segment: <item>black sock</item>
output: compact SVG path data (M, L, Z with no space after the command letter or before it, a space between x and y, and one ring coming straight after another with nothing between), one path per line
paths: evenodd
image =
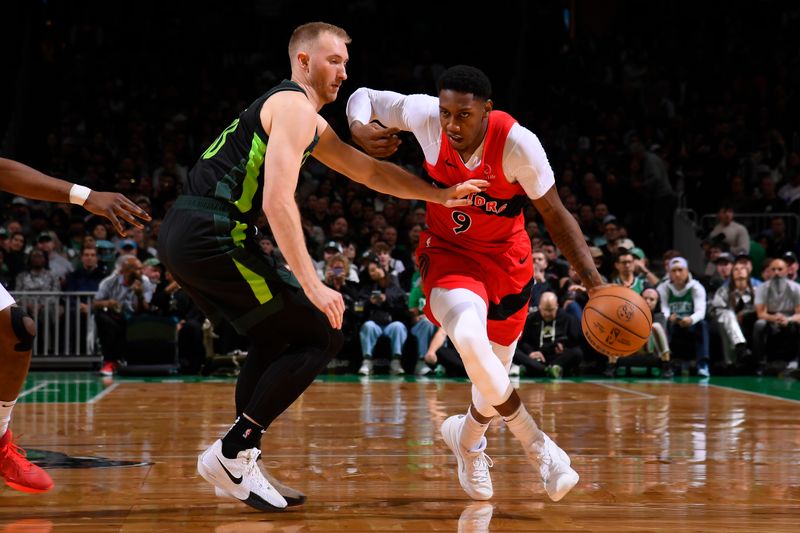
M252 448L260 448L261 437L265 429L243 416L239 416L234 424L222 439L222 452L223 456L229 459L235 459L240 451Z

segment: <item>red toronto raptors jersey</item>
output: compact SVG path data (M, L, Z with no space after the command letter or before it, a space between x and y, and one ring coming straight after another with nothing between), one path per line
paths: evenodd
M443 129L439 156L435 166L425 162L425 168L437 186L446 188L470 179L487 179L490 184L486 191L471 195L472 205L450 209L439 204L429 203L427 207L427 223L430 233L461 248L478 253L492 252L498 253L521 241L528 239L524 226L523 211L530 201L522 187L517 183L509 183L503 172L503 152L509 130L516 122L509 114L499 111L490 111L488 119L488 126L484 143L481 163L473 170L468 169L452 147Z

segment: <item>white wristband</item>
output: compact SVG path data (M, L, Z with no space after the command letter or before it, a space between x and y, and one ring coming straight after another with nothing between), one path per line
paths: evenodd
M70 203L75 204L82 206L88 198L91 192L92 192L90 188L77 184L73 184L70 191L69 195Z

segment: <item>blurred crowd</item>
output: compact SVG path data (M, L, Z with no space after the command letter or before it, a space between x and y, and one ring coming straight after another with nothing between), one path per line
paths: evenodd
M797 89L800 85L800 36L791 30L800 18L799 8L777 2L760 4L755 14L738 7L715 15L714 35L708 35L707 16L690 17L669 3L629 9L632 18L556 35L549 47L530 37L519 37L518 60L541 68L496 72L496 64L481 64L495 81L495 107L508 111L539 136L553 166L560 198L579 223L602 275L613 282L628 285L647 296L664 319L646 348L667 376L687 360L694 371L706 376L713 367L744 372L769 372L771 359L796 370L799 344L795 322L774 318L800 312L793 308L800 233L800 142ZM272 51L243 44L233 50L198 44L200 58L187 58L172 49L190 34L190 23L174 25L176 13L136 15L157 30L140 54L131 54L116 25L79 9L76 16L56 9L47 29L37 29L28 82L58 80L57 88L37 86L33 94L58 95L45 110L26 102L36 129L6 121L19 149L9 154L45 172L99 189L124 192L154 217L149 226L120 239L107 223L69 205L49 205L7 195L0 196L0 282L11 291L100 291L97 313L166 313L197 328L187 350L203 351L198 336L203 318L194 315L189 301L175 303L180 291L159 262L156 251L160 222L186 184L193 162L234 116L289 71L281 43ZM425 223L425 204L377 195L310 159L301 171L297 196L308 246L321 278L346 296L344 369L369 374L379 369L372 362L386 358L390 372L458 373L458 357L448 358L448 341L424 316L414 252ZM584 372L616 373L627 361L608 362L575 337L586 292L549 238L533 206L524 213L535 253L537 284L514 372L554 376ZM326 116L343 139L348 137L342 105L359 85L433 94L435 77L453 59L452 50L437 58L422 39L404 42L403 54L365 45L376 33L362 22L344 24L354 38L349 81ZM689 250L672 250L673 214L678 207L717 217L711 231L701 228L706 264L679 261ZM405 142L392 160L419 175L423 158L414 142ZM108 286L120 275L143 280L125 308ZM281 260L265 218L251 245ZM107 364L121 358L108 335L99 335ZM387 8L367 0L356 7L378 16ZM422 34L435 29L421 20L413 30ZM674 295L692 294L678 306ZM233 340L221 350L239 348Z

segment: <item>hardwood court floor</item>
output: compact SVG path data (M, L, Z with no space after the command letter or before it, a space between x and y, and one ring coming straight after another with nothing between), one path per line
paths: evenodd
M463 412L470 397L467 383L431 380L324 380L316 382L272 427L264 439L265 462L273 474L308 494L307 504L281 513L264 514L236 502L217 498L195 471L196 455L222 433L232 421L232 381L115 380L110 387L89 374L36 374L32 375L11 426L33 458L73 466L49 470L57 485L50 493L34 496L0 488L0 532L23 531L148 531L284 532L373 531L798 531L800 501L800 385L795 381L750 380L750 386L768 386L784 398L727 388L725 378L712 378L710 386L692 382L626 381L522 381L519 392L544 430L569 453L582 481L561 503L550 503L515 440L501 424L494 424L488 433L495 496L489 503L471 502L458 486L454 462L437 431L447 415Z

